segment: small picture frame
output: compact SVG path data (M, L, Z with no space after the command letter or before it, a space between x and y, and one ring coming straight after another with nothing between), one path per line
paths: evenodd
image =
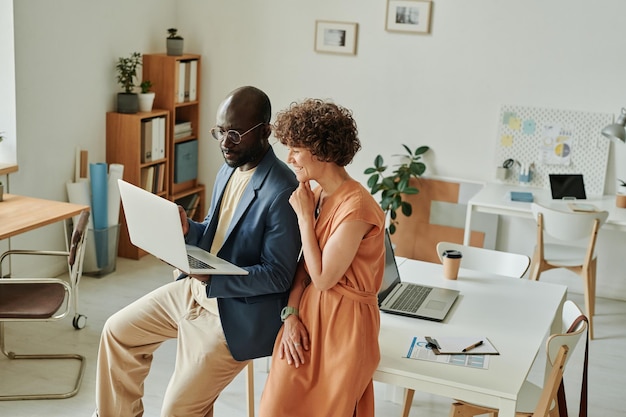
M317 20L315 34L315 51L317 52L356 55L356 44L358 29L358 24L350 22L342 22Z
M386 31L418 33L430 33L430 26L432 5L432 1L412 0L388 0L387 4L386 23Z

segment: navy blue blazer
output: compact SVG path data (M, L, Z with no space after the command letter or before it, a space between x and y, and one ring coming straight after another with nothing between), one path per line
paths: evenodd
M280 311L286 305L289 291L295 272L301 245L299 229L296 215L288 201L298 183L292 170L283 162L278 159L271 146L257 168L243 194L225 236L224 242L218 256L246 269L250 275L242 276L214 275L207 287L207 296L217 298L222 325L230 352L236 360L246 360L271 355L277 333L281 326ZM210 249L217 226L221 201L225 188L234 170L224 163L217 174L209 211L202 223L191 221L186 239L187 243L196 245L206 250Z

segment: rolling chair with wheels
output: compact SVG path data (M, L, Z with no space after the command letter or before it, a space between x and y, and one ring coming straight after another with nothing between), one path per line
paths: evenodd
M61 392L6 394L0 394L0 400L20 400L59 399L72 397L78 392L83 378L85 367L85 357L79 354L18 354L6 348L6 322L48 322L60 320L67 316L72 311L72 300L76 301L76 296L72 294L78 283L82 269L86 231L86 226L89 215L89 211L83 211L73 233L69 252L35 251L9 251L1 256L0 260L10 255L22 254L35 255L39 254L64 256L68 257L68 266L70 270L70 283L58 278L0 278L0 351L11 361L15 360L42 359L79 361L79 368L71 391ZM77 313L73 322L75 328L80 328L81 322ZM51 378L50 374L43 373L42 378ZM3 371L3 379L8 377Z
M74 312L72 323L75 329L81 329L85 327L87 317L78 312L79 296L78 286L82 276L85 247L85 242L87 238L87 226L90 214L89 210L85 210L79 215L77 223L74 228L69 244L69 250L65 251L37 250L14 249L6 251L0 255L0 278L4 278L2 267L4 261L9 259L13 256L47 256L66 257L67 261L69 276L68 283L71 288L71 305Z

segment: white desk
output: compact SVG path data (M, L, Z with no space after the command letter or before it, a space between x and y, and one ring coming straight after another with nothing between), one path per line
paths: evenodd
M515 202L510 200L510 191L525 191L533 193L535 201L541 204L567 210L567 201L559 200L553 200L548 189L519 186L491 183L487 183L476 195L468 201L464 235L464 246L469 244L472 214L476 212L482 212L510 216L532 218L531 203ZM606 195L599 197L590 197L584 202L593 204L601 210L607 210L610 214L603 228L626 231L626 209L615 207L615 195Z
M514 417L518 393L547 335L562 330L561 313L567 290L565 286L527 280L495 276L462 269L458 281L449 281L442 278L442 265L407 259L399 267L403 280L458 289L461 295L444 321L440 323L381 313L381 328L379 340L381 352L381 361L374 375L374 380L402 387L471 402L477 402L500 409L500 417ZM412 336L487 336L501 354L490 358L489 369L475 369L466 367L405 358Z

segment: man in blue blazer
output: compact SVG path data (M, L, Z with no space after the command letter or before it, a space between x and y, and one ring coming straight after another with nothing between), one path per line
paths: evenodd
M301 245L296 216L288 201L297 184L294 173L283 162L278 160L269 143L271 110L270 100L265 93L255 87L242 87L232 92L218 108L216 126L210 132L219 141L225 163L218 172L208 214L202 223L187 219L184 210L180 208L182 223L187 242L203 248L247 270L249 275L227 276L222 275L183 277L148 294L108 318L103 330L98 357L96 392L97 415L101 417L138 416L143 414L143 383L150 369L153 352L167 339L178 338L176 366L163 400L161 416L212 416L214 403L221 391L246 365L249 359L271 355L276 336L281 325L280 310L285 306L297 263Z

